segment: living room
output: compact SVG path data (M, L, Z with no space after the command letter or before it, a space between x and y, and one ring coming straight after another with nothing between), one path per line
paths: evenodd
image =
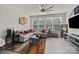
M54 47L56 44L55 45L53 44L53 48L57 48L55 50L51 48L51 46L50 46L52 44L52 42L54 43L57 43L56 41L60 42L60 43L58 43L58 46L59 46L59 44L61 44L60 46L62 46L63 45L63 43L62 44L61 43L62 41L61 40L68 39L68 36L67 36L68 33L73 33L74 32L75 34L78 34L79 31L78 31L78 29L69 28L68 22L69 23L68 20L70 16L73 16L73 9L77 6L76 4L2 4L0 5L0 38L3 39L5 41L4 46L3 45L1 46L1 52L3 49L4 55L5 53L10 53L11 54L15 53L16 55L17 53L23 53L23 54L44 54L45 53L45 54L50 54L51 52L53 55L54 53L59 53L62 54L62 53L67 53L66 51L65 52L63 52L64 51L64 49L66 49L66 48L63 48L63 50L62 51L60 51L62 47ZM74 53L74 52L72 52L73 50L75 51L73 47L71 47L73 49L72 51L69 51L68 53ZM56 50L57 49L60 48L59 52L58 50ZM32 50L29 52L29 50ZM54 50L54 51L52 52L52 50ZM54 42L52 40L54 40ZM51 44L49 44L51 42ZM66 43L68 43L67 41ZM20 43L19 45L18 43ZM67 45L70 46L70 45ZM64 32L66 32L64 33ZM12 34L10 35L10 34ZM63 38L65 38L63 39ZM51 40L49 41L49 40ZM55 41L55 40L57 40ZM4 50L6 50L4 51ZM16 35L15 35L16 34ZM16 37L15 37L16 36ZM65 46L64 46L65 47ZM54 52L55 51L55 52ZM58 51L58 52L57 51Z

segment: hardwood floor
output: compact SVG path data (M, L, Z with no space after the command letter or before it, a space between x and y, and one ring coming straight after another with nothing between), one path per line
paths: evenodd
M24 47L20 52L16 52L16 53L27 54L44 54L45 45L46 39L47 38L40 38L40 42L39 40L38 45L31 45L31 47L27 48L27 46ZM12 51L10 52L15 52L14 49L15 51L15 46L12 46L7 48L4 50ZM29 45L28 44L28 46L29 46Z
M32 45L31 49L29 53L30 54L44 54L45 46L46 38L40 38L40 40L37 46L36 45Z

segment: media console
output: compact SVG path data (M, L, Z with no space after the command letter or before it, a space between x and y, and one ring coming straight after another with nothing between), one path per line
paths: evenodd
M71 42L72 46L76 48L78 51L79 49L79 35L75 34L69 34L69 41Z

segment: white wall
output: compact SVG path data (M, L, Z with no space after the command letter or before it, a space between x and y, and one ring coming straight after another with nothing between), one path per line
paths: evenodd
M30 20L27 13L27 16L25 12L24 14L23 11L20 11L13 7L6 5L0 5L0 37L2 37L2 38L6 36L4 36L5 34L6 29L11 28L15 28L16 25L17 29L19 25L20 27L18 20L19 17L22 16L26 16L28 19L28 23L23 27L26 27L26 30L31 27L29 26L30 22L29 20Z

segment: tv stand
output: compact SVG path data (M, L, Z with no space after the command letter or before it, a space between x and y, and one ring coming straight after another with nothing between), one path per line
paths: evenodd
M79 35L71 33L73 34L70 34L78 37L79 37Z
M69 34L69 41L71 42L72 46L76 48L78 51L79 49L79 35L75 34Z

